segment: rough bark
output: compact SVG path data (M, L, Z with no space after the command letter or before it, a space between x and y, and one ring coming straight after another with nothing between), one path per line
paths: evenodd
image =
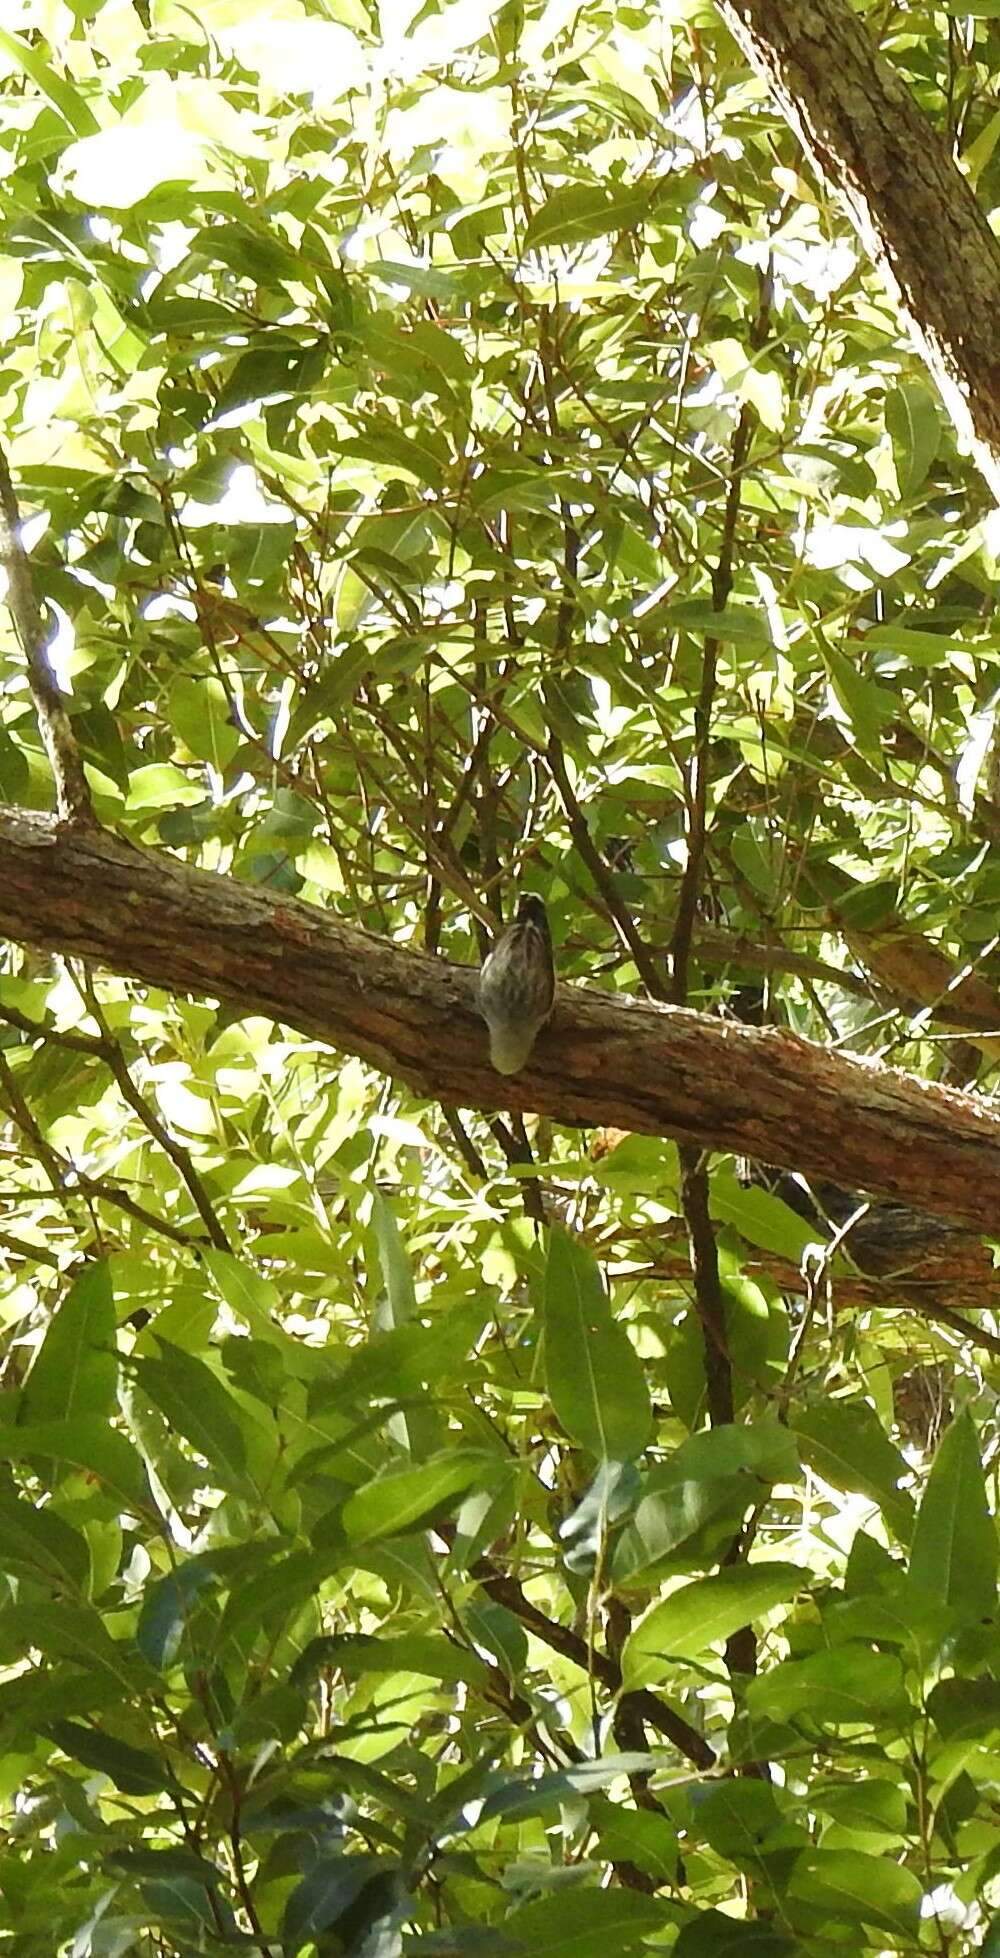
M825 1050L780 1030L746 1028L683 1009L642 1006L565 985L558 989L555 1013L522 1075L500 1078L489 1066L485 1028L476 1010L476 974L334 922L319 909L186 866L168 855L142 851L104 832L80 833L32 812L0 809L0 933L20 942L79 955L164 989L209 995L244 1013L265 1014L364 1059L422 1094L458 1106L539 1111L567 1124L617 1127L729 1151L906 1202L917 1209L994 1233L1000 1218L1000 1116L975 1098Z
M914 1239L907 1254L899 1256L893 1272L878 1276L869 1266L864 1245L858 1246L852 1233L847 1250L857 1269L843 1259L836 1260L833 1293L835 1310L902 1309L934 1323L950 1312L976 1313L988 1308L994 1314L1000 1306L1000 1275L993 1265L991 1251L976 1234L939 1225L933 1218L914 1216ZM773 1252L750 1247L743 1265L748 1276L765 1276L786 1295L804 1297L809 1293L810 1271ZM690 1283L690 1269L680 1225L666 1227L663 1233L664 1247L640 1275L658 1276L674 1286ZM825 1242L825 1233L817 1229L817 1242Z
M994 494L1000 497L1000 247L969 183L899 77L873 44L870 25L843 0L717 0L720 12L755 69L762 74L818 171L840 192L864 248L881 271L935 379L959 436L969 445Z

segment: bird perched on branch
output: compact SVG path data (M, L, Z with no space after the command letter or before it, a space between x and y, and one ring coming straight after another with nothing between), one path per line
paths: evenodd
M554 1003L554 970L551 937L544 903L535 895L525 895L518 904L515 921L499 937L482 965L479 983L479 1006L490 1032L490 1058L494 1069L509 1076L524 1068L539 1031L549 1017Z

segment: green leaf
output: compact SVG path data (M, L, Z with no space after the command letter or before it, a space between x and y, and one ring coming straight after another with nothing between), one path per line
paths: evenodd
M52 1723L48 1731L62 1751L88 1768L104 1774L124 1793L138 1795L158 1793L171 1784L171 1776L165 1763L149 1752L135 1748L104 1732L69 1720L59 1720Z
M898 492L903 500L913 497L924 482L938 452L941 435L941 411L937 398L920 381L901 382L887 394L885 409L886 428L891 440Z
M26 1383L22 1405L23 1422L32 1424L70 1420L79 1415L98 1418L110 1415L116 1406L118 1366L116 1347L116 1319L108 1266L104 1260L85 1266L54 1313Z
M493 1488L505 1471L501 1457L455 1448L430 1459L418 1467L393 1471L360 1488L345 1501L340 1519L348 1538L355 1543L369 1542L421 1528L454 1507L456 1500L472 1488Z
M623 1327L612 1316L597 1263L583 1244L562 1230L552 1230L546 1264L544 1302L545 1361L548 1390L556 1415L569 1436L600 1459L623 1461L639 1455L645 1447L651 1431L651 1406L642 1365Z
M653 1756L642 1753L627 1755L611 1755L526 1779L521 1774L503 1775L483 1803L479 1821L488 1822L498 1816L523 1818L529 1815L543 1815L564 1804L571 1796L588 1797L612 1784L624 1775L648 1772L653 1764Z
M247 1462L241 1410L215 1373L202 1360L161 1339L159 1357L138 1358L131 1363L142 1388L171 1424L218 1474L223 1485L240 1485L245 1481Z
M86 1538L50 1506L40 1507L19 1499L11 1493L3 1490L0 1494L0 1566L7 1570L23 1570L74 1594L86 1591L90 1573L90 1551Z
M755 1185L743 1186L735 1176L719 1171L713 1171L710 1184L710 1201L712 1214L719 1222L732 1224L748 1242L798 1264L807 1245L816 1240L816 1227L797 1215L782 1199Z
M311 1641L297 1660L291 1675L293 1683L308 1680L322 1667L335 1668L349 1678L362 1677L369 1673L382 1674L400 1672L417 1673L452 1684L465 1683L482 1688L490 1683L490 1671L484 1662L441 1636L406 1634L396 1637L344 1633L325 1636Z
M815 1782L810 1791L810 1805L856 1833L894 1837L901 1845L906 1837L908 1817L907 1795L904 1787L889 1781L868 1776L838 1784Z
M104 1487L130 1507L150 1509L150 1495L146 1475L140 1458L126 1437L99 1420L79 1416L67 1421L52 1421L11 1429L0 1428L0 1460L17 1461L48 1457L71 1464L74 1468L93 1475Z
M836 1488L866 1495L879 1506L899 1541L908 1542L913 1526L913 1500L896 1486L906 1472L906 1465L898 1450L893 1447L870 1404L859 1400L838 1400L810 1407L797 1416L791 1427L804 1460Z
M898 619L868 629L864 635L863 643L864 649L888 650L905 655L909 664L928 667L947 661L954 651L955 641L950 632L916 629ZM977 644L975 650L977 658L988 657L989 647Z
M706 1789L697 1802L696 1814L699 1831L717 1854L728 1859L749 1875L760 1877L766 1874L766 1839L781 1821L781 1814L773 1787L768 1783L749 1779L741 1781L734 1780Z
M416 1294L408 1257L391 1207L379 1190L372 1194L372 1225L377 1243L383 1290L373 1321L372 1336L367 1359L377 1365L382 1345L378 1335L380 1328L389 1327L397 1334L412 1327L417 1317ZM393 1430L404 1443L415 1461L427 1460L441 1448L445 1436L433 1406L422 1399L419 1404L393 1418ZM385 1382L386 1394L401 1392L400 1387L394 1387L390 1378Z
M713 1909L697 1911L682 1927L674 1948L677 1958L798 1958L803 1948L793 1943L785 1932L759 1920L749 1921Z
M16 1634L25 1646L38 1648L46 1658L69 1660L113 1683L118 1690L130 1696L146 1682L146 1670L133 1648L111 1638L98 1612L78 1600L71 1605L35 1601L30 1604L9 1606L0 1612L0 1636L7 1638Z
M777 1481L794 1482L798 1474L798 1455L791 1435L777 1423L767 1420L739 1427L727 1424L689 1438L674 1454L669 1463L648 1475L633 1520L623 1531L613 1553L612 1569L615 1582L625 1584L653 1568L686 1568L712 1562L733 1537L746 1510Z
M713 1562L734 1535L749 1505L760 1501L776 1481L794 1482L799 1472L797 1449L786 1427L767 1419L741 1426L727 1424L690 1437L675 1452L668 1463L647 1475L632 1522L624 1529L614 1552L612 1566L615 1583L626 1583L653 1566L682 1569Z
M100 125L81 93L63 76L58 75L45 59L40 46L32 46L0 26L0 52L6 55L52 103L72 130L81 137L97 131Z
M377 1243L383 1283L386 1297L388 1323L394 1327L401 1326L417 1317L416 1298L411 1269L392 1209L379 1190L372 1192L372 1221Z
M915 1594L944 1602L968 1619L989 1616L996 1606L998 1546L996 1524L989 1512L977 1430L970 1411L965 1410L952 1421L939 1443L921 1502L913 1534L909 1567L910 1584Z
M941 1736L947 1741L968 1738L987 1746L993 1735L1000 1732L1000 1682L990 1677L962 1679L952 1677L938 1681L928 1696L928 1710Z
M601 1890L590 1887L543 1897L522 1905L503 1920L504 1933L517 1942L516 1948L537 1958L609 1958L638 1950L646 1939L656 1936L668 1921L668 1906L656 1898L620 1888Z
M241 739L239 731L232 721L230 703L223 685L213 676L198 678L180 675L170 689L169 710L172 723L185 746L192 755L211 763L223 775L237 753Z
M162 1578L146 1586L136 1634L137 1647L151 1665L161 1669L172 1663L177 1654L191 1613L201 1592L216 1583L219 1569L217 1559L209 1555L189 1559Z
M855 1849L808 1849L797 1859L789 1881L789 1896L819 1910L825 1920L848 1924L862 1924L885 1930L908 1941L917 1939L924 1889L914 1874L888 1857L877 1857Z
M823 641L821 648L832 691L840 705L862 751L880 752L883 729L897 716L898 705L894 694L875 684L862 674L855 663L837 647Z
M524 235L524 250L533 250L555 244L575 244L601 236L613 231L632 229L648 211L649 201L646 191L618 186L607 188L598 184L578 184L555 191L533 215Z
M373 1855L347 1854L333 1852L319 1857L288 1899L283 1917L283 1935L296 1950L306 1941L331 1928L357 1900L364 1887L381 1871L390 1867Z
M666 1814L648 1810L627 1808L596 1796L590 1803L590 1820L598 1835L598 1846L602 1856L616 1862L630 1862L654 1875L662 1885L677 1882L680 1854L677 1827Z
M718 1643L811 1585L809 1574L796 1566L780 1563L737 1566L680 1587L643 1617L627 1640L622 1659L623 1675L628 1689L639 1688L669 1676L675 1660L694 1657L710 1645Z
M801 1660L787 1660L751 1681L746 1690L747 1707L752 1716L778 1722L801 1719L811 1728L843 1725L880 1726L898 1720L907 1708L901 1660L893 1655L880 1653L861 1643L846 1643L831 1650L818 1652Z
M694 598L674 601L656 610L655 617L658 624L699 637L710 637L724 644L734 644L752 648L767 648L772 643L766 617L745 607L730 605L718 612L707 600Z

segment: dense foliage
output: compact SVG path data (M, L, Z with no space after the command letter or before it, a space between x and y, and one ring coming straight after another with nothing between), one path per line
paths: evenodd
M987 1092L995 1077L997 872L992 757L1000 527L876 278L709 5L373 0L13 0L0 27L0 430L99 818L137 842L322 906L374 933L471 965L519 887L546 898L563 978L767 1022ZM711 1424L672 1142L495 1122L425 1102L292 1031L13 946L0 971L0 1297L5 1391L0 1402L0 1949L25 1958L211 1953L585 1957L589 1954L963 1950L1000 1900L996 1579L994 1362L937 1291L858 1273L855 1194L767 1186L755 1167L717 1157L710 1178L735 1420ZM989 210L1000 186L996 6L861 10ZM53 794L13 622L0 628L0 797L49 808Z

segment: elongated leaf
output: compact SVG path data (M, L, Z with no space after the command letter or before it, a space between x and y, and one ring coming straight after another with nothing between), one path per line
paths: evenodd
M164 1761L152 1753L130 1746L114 1736L70 1720L60 1720L53 1723L48 1732L65 1753L85 1766L104 1774L123 1792L137 1795L157 1793L169 1785L171 1778Z
M380 1190L372 1194L372 1221L377 1243L386 1303L386 1321L393 1327L400 1327L416 1318L416 1299L411 1269L392 1209Z
M910 1940L917 1939L923 1890L916 1876L889 1857L877 1857L855 1849L809 1849L796 1861L789 1887L792 1896L817 1908L825 1919L840 1923L873 1926Z
M722 1641L780 1603L786 1602L811 1583L807 1572L789 1564L776 1563L738 1566L680 1587L645 1616L628 1639L622 1656L623 1673L628 1687L643 1686L669 1675L673 1659L695 1656L710 1645Z
M0 1494L0 1567L7 1570L22 1569L72 1592L82 1592L86 1587L90 1572L90 1551L86 1538L50 1507L38 1507L5 1491Z
M284 1935L298 1949L303 1941L314 1937L333 1926L356 1900L367 1883L384 1867L376 1856L333 1853L320 1857L288 1899L283 1920Z
M415 1634L387 1637L358 1634L337 1634L310 1641L293 1668L291 1677L294 1683L309 1679L322 1667L335 1668L349 1678L361 1677L368 1673L411 1672L450 1683L464 1682L483 1688L489 1683L489 1670L483 1661L443 1637Z
M109 1415L115 1409L117 1389L116 1322L108 1265L104 1260L86 1265L55 1312L26 1384L22 1406L23 1421L28 1424L71 1419L78 1415L97 1418Z
M454 1506L456 1501L471 1488L494 1488L505 1467L497 1456L465 1450L452 1450L413 1468L390 1473L359 1489L344 1503L340 1521L347 1535L354 1543L369 1542L419 1528Z
M36 1603L11 1606L0 1612L0 1631L7 1636L18 1634L26 1646L36 1646L47 1658L67 1659L114 1682L117 1689L131 1694L146 1681L146 1668L132 1647L112 1639L97 1611L78 1602L71 1605Z
M503 1776L483 1804L480 1820L486 1821L498 1816L518 1817L549 1812L572 1796L587 1796L604 1789L624 1775L647 1772L653 1764L653 1756L637 1753L628 1755L612 1755L527 1779L517 1775Z
M141 1459L126 1437L98 1420L76 1415L72 1420L40 1422L12 1429L0 1428L0 1460L17 1461L41 1457L57 1459L91 1474L110 1492L121 1498L125 1504L148 1508L150 1504L149 1487Z
M75 133L82 137L97 131L99 124L84 97L64 76L57 74L38 47L29 45L20 37L0 26L0 49L35 85L52 103Z
M798 1417L792 1427L804 1460L836 1488L865 1494L878 1504L898 1539L907 1542L913 1527L913 1500L896 1486L907 1470L902 1456L890 1442L873 1408L866 1402L840 1400L812 1406Z
M910 1583L916 1595L940 1600L972 1620L993 1612L996 1602L998 1549L996 1523L989 1513L977 1429L967 1409L950 1424L939 1444L917 1516L910 1556Z
M655 1898L619 1888L604 1890L589 1888L540 1898L522 1905L504 1920L504 1930L517 1942L516 1949L543 1958L610 1958L611 1952L624 1955L640 1949L645 1939L655 1936L668 1920L668 1906Z
M235 755L240 741L239 729L233 724L230 704L220 682L213 677L194 678L182 675L174 682L170 698L170 717L179 735L192 754L212 763L219 772L224 772Z
M138 1648L153 1666L162 1667L171 1663L176 1656L190 1614L196 1603L199 1593L211 1586L217 1579L217 1561L210 1556L189 1560L146 1589L136 1635Z
M373 1360L377 1361L379 1351L378 1332L386 1327L397 1333L412 1326L417 1316L415 1287L408 1257L391 1207L380 1191L374 1190L372 1198L372 1223L377 1245L383 1290L373 1322L370 1352ZM440 1448L445 1437L433 1406L429 1402L392 1417L391 1431L404 1444L415 1461L425 1461Z
M650 1402L642 1365L623 1327L614 1320L596 1262L582 1243L557 1229L551 1235L545 1278L544 1309L546 1379L553 1407L567 1433L598 1458L625 1461L641 1453L649 1437L651 1425Z
M648 196L644 190L618 187L613 191L598 184L579 184L555 191L534 214L526 230L524 244L529 251L553 244L574 244L618 230L629 229L639 222L648 209Z
M805 1720L810 1727L879 1724L898 1718L907 1706L902 1663L897 1656L872 1650L869 1645L851 1643L798 1660L788 1660L750 1682L747 1691L747 1705L752 1714L774 1721Z
M926 385L918 382L907 382L894 387L887 396L885 410L886 428L891 440L898 490L902 499L912 497L922 485L937 455L941 438L941 410L937 400Z
M207 1363L162 1340L160 1357L134 1360L135 1373L145 1392L179 1433L199 1452L227 1485L243 1483L246 1470L246 1448L237 1404Z

